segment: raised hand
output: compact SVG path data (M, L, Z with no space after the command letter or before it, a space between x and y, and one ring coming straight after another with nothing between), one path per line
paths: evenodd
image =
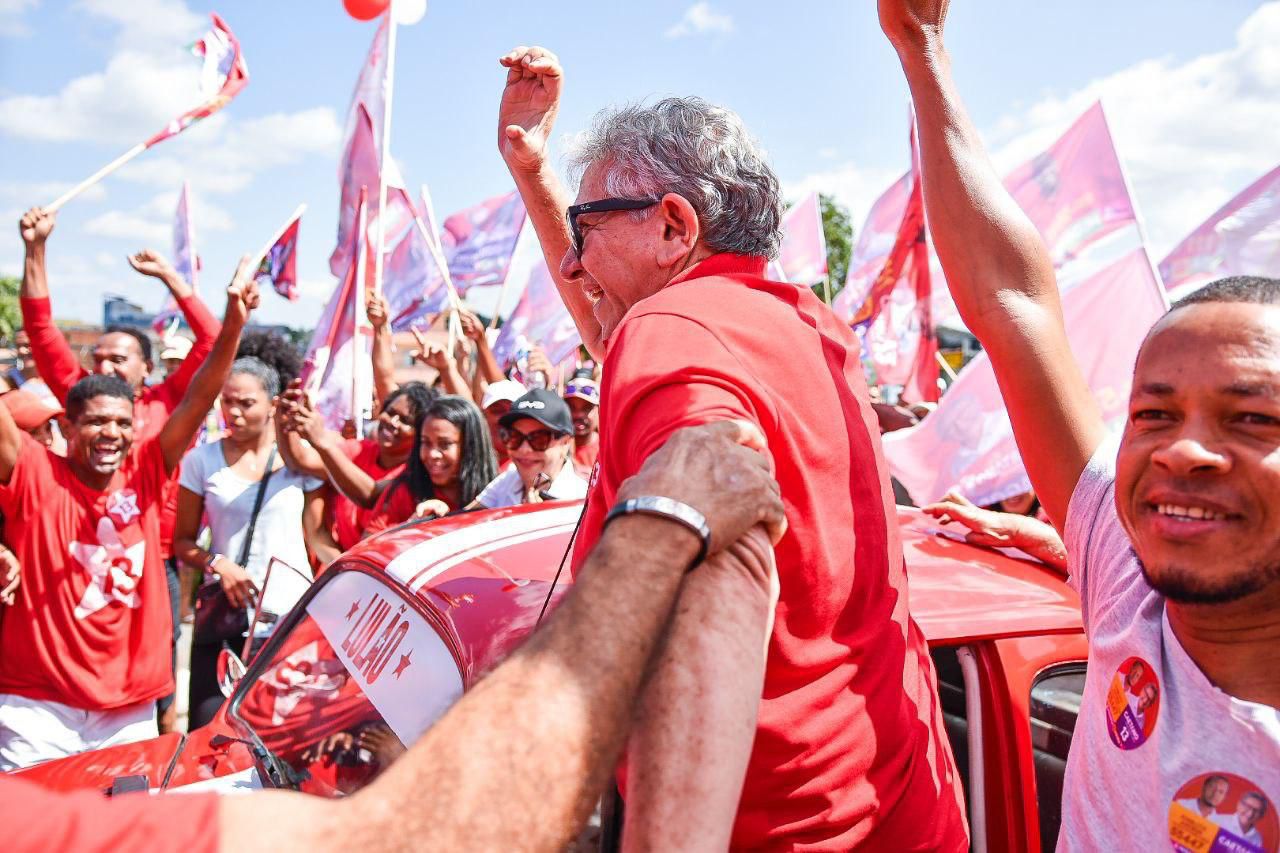
M389 304L382 294L371 291L368 296L366 303L366 313L371 326L375 330L379 330L387 324L389 316Z
M55 226L56 216L55 212L45 212L41 207L33 207L20 218L20 231L24 244L29 248L43 245Z
M498 127L498 145L501 154L511 170L536 171L546 162L548 141L558 110L563 77L558 58L545 48L520 46L500 58L499 63L509 71L500 104Z
M128 262L133 269L143 275L163 279L177 275L176 271L164 256L152 249L145 249L128 257Z
M889 40L897 50L922 48L932 38L941 37L950 0L878 0L878 9L881 26Z
M485 340L485 327L476 314L466 309L459 310L459 318L463 335L467 338L479 344Z
M528 358L527 369L529 373L542 372L550 381L553 371L553 367L547 355L540 345L535 345L531 350Z
M680 429L647 459L638 473L624 482L618 492L618 501L647 495L667 497L689 505L703 514L711 531L711 553L727 548L756 524L763 524L775 544L786 531L786 520L778 486L770 472L770 459L764 451L764 438L754 425L743 421L721 421L702 426Z
M236 322L243 326L247 321L250 313L258 307L261 293L253 276L256 268L250 255L245 255L239 261L235 275L227 290L227 305L224 322Z

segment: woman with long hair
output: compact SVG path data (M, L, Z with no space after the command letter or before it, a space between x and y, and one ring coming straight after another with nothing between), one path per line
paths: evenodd
M456 396L441 396L426 409L415 432L414 446L402 475L382 481L378 501L366 526L366 536L413 518L440 516L469 506L496 474L497 466L487 424L481 411L469 400Z
M222 389L221 406L227 429L220 440L193 448L183 460L174 537L174 552L185 564L206 574L207 582L221 587L211 595L233 610L248 610L246 622L254 625L255 640L268 636L275 618L287 614L311 583L305 540L307 533L323 524L323 482L288 470L278 452L272 412L281 383L275 369L254 357L237 358ZM216 678L216 660L224 642L238 646L244 638L203 635L200 617L192 648L189 715L191 729L210 721L223 700ZM207 520L210 536L208 549L197 544L203 518ZM264 591L264 580L273 557L292 569L276 564Z
M409 382L390 391L380 407L372 435L363 439L347 439L327 428L317 413L303 405L291 415L288 411L305 399L296 383L286 392L278 409L282 428L281 450L290 468L306 475L331 481L337 488L328 498L326 517L329 521L327 530L317 531L317 541L308 543L323 564L359 543L378 496L377 483L400 476L412 455L416 439L416 426L437 395L422 382Z

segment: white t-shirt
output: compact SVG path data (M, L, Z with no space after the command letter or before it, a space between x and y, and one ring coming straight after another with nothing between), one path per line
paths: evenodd
M211 535L210 550L236 562L239 558L259 486L258 480L245 480L227 465L220 440L193 449L184 458L179 482L182 487L203 497L205 513ZM270 559L276 557L310 577L310 568L305 547L302 520L305 493L323 487L323 481L300 475L283 466L271 475L257 521L245 569L261 590ZM276 564L262 603L264 611L281 616L287 613L308 588L310 581ZM255 633L263 635L271 632L272 625L261 625Z
M1058 851L1137 850L1193 850L1277 851L1280 847L1280 821L1276 812L1280 790L1280 710L1230 697L1210 682L1183 649L1168 623L1164 597L1148 585L1115 509L1114 468L1116 445L1109 441L1095 455L1081 477L1070 502L1065 537L1072 586L1079 592L1090 650L1085 689L1067 763ZM1159 699L1145 713L1149 734L1134 721L1123 679L1136 658L1146 663L1143 684L1155 680ZM1267 809L1252 831L1243 837L1217 825L1216 819L1234 816L1242 794L1257 792L1267 799ZM1209 818L1184 804L1196 801L1211 775L1227 781L1227 792ZM1223 820L1239 831L1238 823Z
M491 509L520 505L523 501L524 487L517 468L513 464L489 483L476 499L482 506ZM545 492L556 500L564 500L585 498L588 488L588 483L578 475L570 460L566 457L566 462Z

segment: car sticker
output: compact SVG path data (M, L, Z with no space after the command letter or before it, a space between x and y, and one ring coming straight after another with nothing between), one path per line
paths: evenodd
M1106 706L1106 717L1108 732L1114 744L1124 750L1136 749L1149 739L1156 725L1162 697L1159 682L1154 667L1141 657L1131 656L1122 663L1113 676L1108 692Z
M1276 853L1280 848L1280 819L1276 814L1274 802L1260 788L1241 776L1224 772L1210 772L1195 777L1175 791L1169 814L1169 833L1173 850L1185 853Z
M332 580L306 607L335 653L380 714L403 743L411 744L462 695L463 682L454 657L435 630L379 579L359 572L347 572Z

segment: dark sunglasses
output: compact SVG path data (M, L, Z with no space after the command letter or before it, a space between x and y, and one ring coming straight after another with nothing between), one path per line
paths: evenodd
M660 199L636 199L608 198L571 206L567 210L567 218L571 231L573 248L576 256L581 257L583 241L583 235L578 224L578 217L584 214L639 210L652 206L659 203Z
M516 451L526 440L533 451L540 452L545 451L555 439L562 434L548 429L539 429L527 434L508 427L499 427L499 439L509 451Z
M597 400L599 394L598 387L594 382L582 383L569 382L565 388L565 396L578 395L585 395Z

